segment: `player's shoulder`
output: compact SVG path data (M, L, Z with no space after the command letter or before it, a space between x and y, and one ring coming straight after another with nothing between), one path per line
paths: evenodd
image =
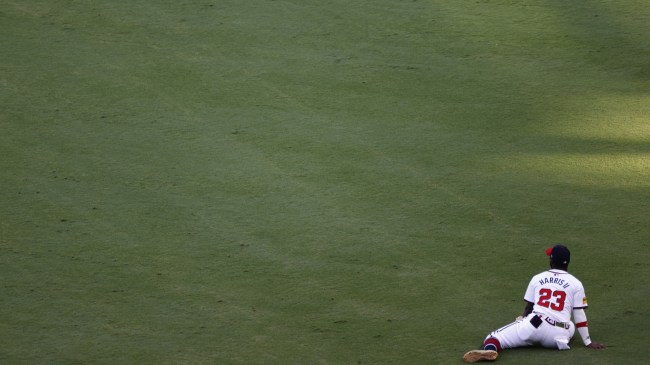
M545 270L533 276L533 279L537 278L542 277L552 276L562 274L562 275L566 274L571 275L567 273L569 272L555 270L549 269L550 270Z
M581 286L583 285L580 280L572 274L566 271L553 269L549 269L541 272L535 275L531 279L531 281L538 281L542 278L549 277L557 277L562 279L566 281L570 281Z
M583 284L582 283L577 277L570 273L566 271L558 270L548 270L552 273L555 274L559 277L560 277L564 280L571 283L575 287L583 288Z
M573 281L575 284L581 287L583 286L582 282L575 276L567 273L568 275L569 280Z
M532 276L529 283L529 286L535 286L540 285L537 283L543 282L545 277L549 275L549 271L545 271L541 272Z
M546 276L544 275L548 274L548 271L544 271L534 275L531 280L536 280L536 278L538 278L542 276Z

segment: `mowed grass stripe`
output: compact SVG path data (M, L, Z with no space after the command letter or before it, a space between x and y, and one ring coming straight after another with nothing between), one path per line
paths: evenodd
M3 81L2 138L6 205L3 213L3 269L9 278L3 302L4 361L30 363L53 359L63 362L137 363L450 363L479 342L487 331L515 317L526 278L543 267L540 248L555 239L567 240L576 254L575 269L592 294L594 331L615 346L597 357L579 349L562 354L540 351L511 353L500 360L519 364L533 356L541 362L561 361L634 363L635 352L616 346L617 339L632 344L639 339L619 327L640 328L644 317L633 309L648 296L642 279L632 283L625 277L648 277L643 257L647 223L643 75L644 8L630 2L615 8L605 3L559 7L554 2L445 4L436 2L308 3L294 1L209 3L182 2L100 2L70 6L60 2L11 3L2 20L19 18L34 26L8 20L17 37L1 38L11 51L0 56L9 71Z

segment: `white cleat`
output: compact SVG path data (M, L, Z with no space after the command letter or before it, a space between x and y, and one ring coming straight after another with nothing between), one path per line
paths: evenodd
M466 353L463 357L463 361L470 363L481 361L493 361L497 359L498 355L498 351L488 350L473 350Z

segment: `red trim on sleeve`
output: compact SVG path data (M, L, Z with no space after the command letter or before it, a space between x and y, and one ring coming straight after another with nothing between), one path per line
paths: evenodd
M585 322L576 323L576 328L587 327L588 327L588 323L587 321L583 321Z

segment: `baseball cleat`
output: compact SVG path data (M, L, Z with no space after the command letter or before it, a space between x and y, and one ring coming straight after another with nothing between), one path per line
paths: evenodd
M481 361L493 361L497 359L498 355L498 351L488 350L474 350L467 352L463 357L463 361L471 363Z

